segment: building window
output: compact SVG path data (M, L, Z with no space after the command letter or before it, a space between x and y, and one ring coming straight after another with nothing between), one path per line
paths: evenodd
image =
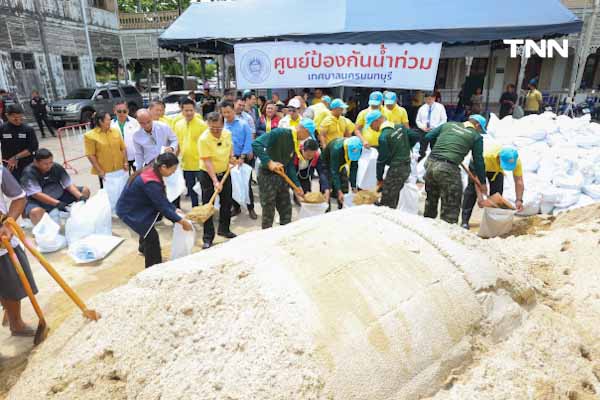
M79 70L79 58L76 56L62 56L62 60L63 70Z
M585 89L593 88L594 78L596 71L598 67L598 57L597 53L592 53L594 54L590 54L586 62L584 70L580 88Z
M11 53L11 57L14 68L19 70L26 69L30 70L36 68L34 57L32 53Z
M474 58L472 64L470 72L471 77L472 76L486 76L487 72L488 58Z
M92 7L108 11L112 11L114 12L116 10L115 5L115 1L113 0L92 0L91 5L93 6Z
M440 59L439 62L437 74L436 79L435 87L439 89L444 89L446 88L448 72L448 63L449 59L445 58L447 59Z

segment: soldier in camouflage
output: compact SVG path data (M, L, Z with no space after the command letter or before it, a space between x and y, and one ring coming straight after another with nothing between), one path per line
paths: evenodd
M379 144L378 148L379 152L378 156L376 173L379 187L383 187L380 205L386 206L394 209L398 207L400 192L409 176L411 171L410 163L411 157L411 149L420 139L419 133L407 128L402 124L393 124L384 120L384 116L370 124L373 129L381 132L378 140ZM383 177L386 164L390 166L384 181Z
M483 155L483 139L480 133L485 133L486 119L480 115L471 115L468 121L462 123L448 122L432 130L425 136L425 141L437 140L426 163L425 188L427 195L424 216L430 218L436 218L438 211L438 203L441 198L441 219L452 224L457 223L460 213L463 188L459 165L468 153L472 152L474 169L481 182L485 182L486 176ZM478 193L478 200L482 202L482 195L487 193L487 186L483 185L483 193Z
M314 138L315 125L311 119L303 119L296 128L278 128L271 130L269 134L259 136L252 144L254 154L260 159L261 165L258 175L258 181L262 211L262 230L272 227L276 209L279 214L281 226L290 223L292 218L292 208L288 185L282 177L275 172L285 173L299 188L295 194L302 198L304 194L299 181L293 159L295 154L301 161L307 157L311 160L315 153L308 150L301 152L300 147L301 142L312 136Z

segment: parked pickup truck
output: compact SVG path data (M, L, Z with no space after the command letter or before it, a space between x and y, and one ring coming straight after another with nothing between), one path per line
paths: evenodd
M142 97L135 87L130 85L123 86L109 85L105 85L94 88L81 88L74 90L67 95L64 99L51 102L48 115L50 120L58 124L73 124L89 122L95 112L100 112L105 111L112 114L114 105L121 101L126 101L132 115L143 106L143 101Z

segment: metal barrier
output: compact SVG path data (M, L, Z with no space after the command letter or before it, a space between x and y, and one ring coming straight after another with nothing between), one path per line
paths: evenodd
M76 175L78 173L77 169L72 166L71 162L87 157L84 155L73 158L68 159L65 151L64 142L67 141L77 140L82 143L81 139L85 133L89 130L90 123L85 123L83 124L79 124L62 127L58 129L58 136L63 162L62 164L65 169L73 171Z

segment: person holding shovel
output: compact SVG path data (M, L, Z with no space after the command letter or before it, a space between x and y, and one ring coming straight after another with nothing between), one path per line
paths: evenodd
M175 172L179 162L177 156L172 153L164 153L159 155L151 165L139 170L131 176L117 203L117 214L120 219L140 236L140 249L143 253L145 258L145 267L149 268L153 265L162 263L162 257L159 236L155 228L156 223L162 215L174 223L180 223L185 231L193 230L192 224L181 216L178 209L167 198L164 179Z
M231 164L243 164L244 160L235 158L233 152L232 132L223 129L224 123L223 117L217 112L212 112L207 115L208 129L201 135L198 143L200 158L200 183L202 190L202 203L207 204L216 190L219 194L220 204L218 234L229 239L237 237L230 229L232 198L232 184L229 175L225 181L221 182ZM203 237L203 249L208 249L213 245L215 233L212 216L204 222Z
M24 322L21 315L21 300L27 296L16 270L5 248L0 248L0 301L5 312L2 325L9 325L12 336L35 336L35 330ZM3 195L0 200L0 213L5 216L12 217L15 221L21 216L26 204L26 194L10 171L5 167L0 167L1 190ZM18 239L14 237L11 229L3 223L0 227L0 237L5 237L10 240L10 244L13 248L34 294L38 291L27 257Z
M473 114L465 123L448 122L428 132L424 137L426 144L436 140L435 144L425 165L426 171L425 178L425 189L427 194L424 213L424 217L436 219L438 211L438 204L441 198L441 219L452 224L456 224L460 213L463 188L460 165L468 153L472 152L474 170L481 183L481 190L477 194L479 203L483 202L483 195L487 195L485 168L483 156L483 138L481 134L485 133L486 121L482 115Z
M302 185L299 181L293 159L295 154L301 160L306 160L305 156L312 160L315 152L308 150L301 152L301 144L311 136L314 140L315 125L312 120L306 118L301 120L298 126L292 129L284 128L273 129L269 134L258 137L252 144L253 152L261 160L261 166L258 175L258 182L260 193L260 200L262 208L262 230L272 227L276 210L279 212L281 226L291 222L292 214L292 206L289 194L289 187L285 180L279 175L284 174L297 186ZM295 194L300 197L304 197L304 191L298 187Z
M489 191L491 196L496 193L503 194L504 180L504 171L512 171L515 186L516 202L515 206L517 211L522 211L523 207L523 199L524 187L522 165L517 150L511 147L504 147L496 145L483 153L484 160L487 179L489 183ZM469 222L477 197L475 183L470 179L467 187L464 191L462 205L462 222L461 226L466 229L469 229ZM475 170L473 161L469 166L470 171Z

